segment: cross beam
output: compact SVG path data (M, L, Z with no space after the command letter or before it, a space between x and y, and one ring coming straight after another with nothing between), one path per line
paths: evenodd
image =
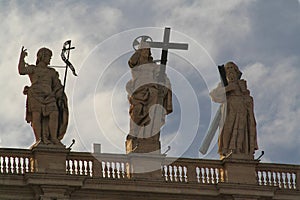
M184 43L171 43L169 42L170 38L170 34L171 30L169 27L165 27L164 31L163 42L147 42L150 46L152 48L162 48L161 61L161 73L164 73L165 71L165 67L167 63L168 49L174 49L187 50L188 48L188 44Z

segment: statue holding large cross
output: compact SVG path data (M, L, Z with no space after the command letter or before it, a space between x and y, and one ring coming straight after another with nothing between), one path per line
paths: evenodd
M258 148L257 142L256 123L253 105L253 99L250 95L250 91L248 90L246 81L241 78L242 74L237 65L233 62L229 62L224 65L218 66L222 82L218 84L218 86L209 93L213 101L221 104L205 138L204 139L200 148L200 152L204 154L206 153L214 136L219 126L220 133L218 139L218 151L221 159L230 157L234 158L253 159L253 154Z
M167 76L166 71L167 58L168 54L168 49L187 49L189 45L178 43L169 43L170 35L170 28L165 28L163 42L153 42L151 38L147 36L142 36L136 39L134 43L137 47L135 52L131 57L128 62L131 69L132 79L127 83L126 88L128 95L128 99L130 104L130 108L129 112L130 116L130 129L126 143L126 149L127 153L132 152L143 153L156 152L160 153L160 130L165 122L165 115L172 113L172 92L170 80ZM151 48L162 48L160 64L156 64L151 55Z

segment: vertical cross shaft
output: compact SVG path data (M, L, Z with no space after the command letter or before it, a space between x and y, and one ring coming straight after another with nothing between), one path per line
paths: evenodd
M152 48L162 48L161 59L161 67L160 71L159 80L161 81L165 73L166 69L167 59L168 53L168 49L176 49L187 50L188 48L188 44L184 43L171 43L169 42L170 38L170 34L171 30L169 27L165 27L164 31L163 42L147 42L150 46Z
M163 42L148 42L151 48L161 48L162 50L161 57L160 70L158 78L159 83L160 83L158 87L158 93L157 104L162 106L163 104L164 99L163 84L165 84L165 78L167 59L168 53L168 49L178 49L187 50L188 48L188 44L176 43L171 43L169 42L170 38L170 33L171 29L167 27L165 27L164 31ZM155 107L154 114L154 118L157 117L156 121L157 120L161 118L160 115L164 115L162 110ZM153 132L154 124L153 122L151 129L151 133ZM153 119L151 120L156 120L154 119Z
M166 69L167 60L168 52L168 46L167 46L169 42L170 36L170 28L168 28L166 27L164 31L163 44L161 56L161 65L160 78L162 78L162 75L165 73Z

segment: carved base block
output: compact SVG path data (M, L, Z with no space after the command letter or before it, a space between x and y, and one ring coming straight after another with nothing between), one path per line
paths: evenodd
M135 138L131 137L131 138L128 137L125 143L126 151L127 155L129 153L146 153L157 154L161 154L161 145L159 139L159 135L155 135L155 136L148 138Z
M223 158L223 167L224 171L222 171L223 177L225 177L225 182L230 183L248 184L252 184L256 185L257 184L256 171L256 165L257 165L259 161L247 159L242 160L242 159L225 158L224 160Z
M129 163L127 167L127 171L130 176L129 178L136 179L158 180L163 180L162 177L162 173L161 168L163 160L165 156L158 154L157 155L151 154L134 153L130 153L129 156Z
M31 166L31 172L42 173L63 174L67 173L66 172L66 162L67 154L70 150L64 148L63 146L59 145L47 145L41 144L31 148L32 154L33 155L31 159L30 158Z

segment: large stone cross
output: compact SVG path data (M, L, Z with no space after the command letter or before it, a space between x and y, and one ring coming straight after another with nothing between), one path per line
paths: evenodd
M167 78L165 73L166 69L167 59L169 49L177 49L188 50L188 44L178 43L170 43L170 28L165 27L164 32L164 36L162 42L153 42L149 36L141 36L135 39L133 43L133 48L136 50L135 46L140 45L139 47L144 48L158 48L162 49L160 64L160 71L158 77L153 77L152 83L157 85L157 94L156 91L152 94L153 98L148 104L154 106L153 113L152 111L148 113L151 120L150 124L148 124L142 128L143 134L147 132L146 136L152 136L144 138L142 137L133 138L129 137L126 142L126 152L147 153L160 153L160 149L161 147L159 139L161 126L164 124L164 118L166 114L164 106L164 99L166 99L166 92L165 88L171 83L166 84ZM147 43L147 47L142 47L141 42ZM156 64L152 63L156 73L157 66ZM169 90L167 92L169 96L172 88L166 88ZM159 176L161 176L161 172L159 172ZM148 38L152 41L147 41ZM170 107L171 102L168 102ZM141 38L140 42L137 40ZM156 169L160 169L160 166Z
M164 74L166 69L167 59L168 53L168 49L174 49L187 50L188 48L188 44L184 43L169 43L170 37L171 28L165 27L164 32L163 42L147 42L150 46L152 48L162 48L161 59L161 67L160 74Z
M162 48L161 58L160 65L160 71L158 79L159 82L163 84L165 83L165 79L164 81L165 76L167 60L168 53L168 49L174 49L187 50L188 48L188 44L184 43L171 43L169 42L170 38L170 33L171 29L167 27L165 27L164 32L163 42L146 42L149 44L150 48ZM159 92L158 93L157 104L159 105L163 105L164 98L163 95L163 85L159 84L158 88ZM154 119L152 120L158 120L162 118L156 116L163 115L163 110L156 107L154 113ZM154 122L151 129L151 133L153 130Z

